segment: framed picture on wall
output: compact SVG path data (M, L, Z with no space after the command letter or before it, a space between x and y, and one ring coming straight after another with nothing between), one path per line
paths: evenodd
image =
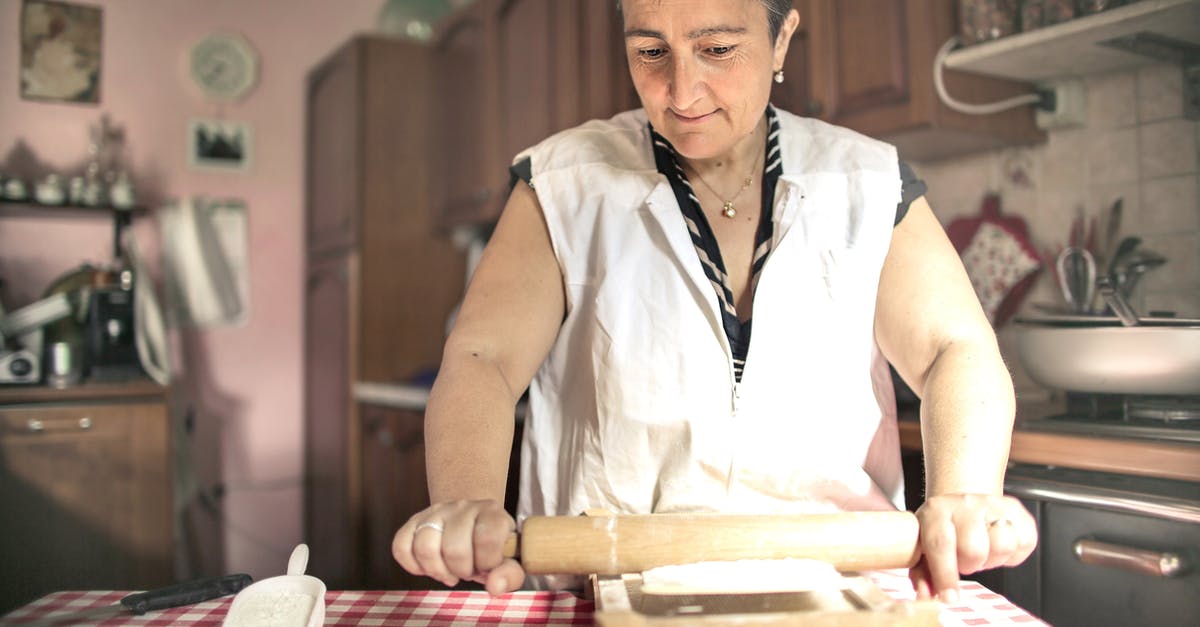
M99 7L46 0L25 0L22 6L20 42L20 66L19 77L21 97L27 99L79 103L98 103L100 94L102 11Z
M250 169L253 146L253 135L251 126L247 122L197 118L190 121L188 127L188 162L191 167L198 169L243 172Z

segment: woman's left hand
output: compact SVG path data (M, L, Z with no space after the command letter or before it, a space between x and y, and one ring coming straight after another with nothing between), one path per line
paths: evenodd
M1037 528L1033 517L1017 499L1008 496L975 494L946 494L928 498L916 512L920 530L919 540L923 556L916 566L910 570L910 577L920 600L937 595L943 602L952 603L958 600L959 575L1004 566L1017 566L1031 554L1037 543Z

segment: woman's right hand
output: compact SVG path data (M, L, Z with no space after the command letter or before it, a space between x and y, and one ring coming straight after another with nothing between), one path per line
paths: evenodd
M515 522L498 501L491 500L439 502L414 515L395 534L392 546L393 556L405 570L415 575L427 576L453 588L462 579L482 583L490 594L499 595L519 589L526 575L520 564L502 554L505 541L516 528Z

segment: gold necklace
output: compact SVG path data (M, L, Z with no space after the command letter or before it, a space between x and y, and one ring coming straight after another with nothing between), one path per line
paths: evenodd
M743 183L737 192L730 199L724 199L702 176L695 168L691 168L702 184L717 198L722 201L722 209L721 214L728 219L736 218L737 212L734 202L744 190L748 188L753 182L753 172L757 171L759 162L756 158L755 164L750 175L744 178Z

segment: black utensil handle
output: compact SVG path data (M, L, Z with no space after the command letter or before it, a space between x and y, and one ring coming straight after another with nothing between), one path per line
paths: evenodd
M235 594L251 583L252 579L248 574L235 574L219 577L202 579L176 584L153 590L131 594L121 599L120 603L137 615L141 615L149 611L193 604L231 594Z

